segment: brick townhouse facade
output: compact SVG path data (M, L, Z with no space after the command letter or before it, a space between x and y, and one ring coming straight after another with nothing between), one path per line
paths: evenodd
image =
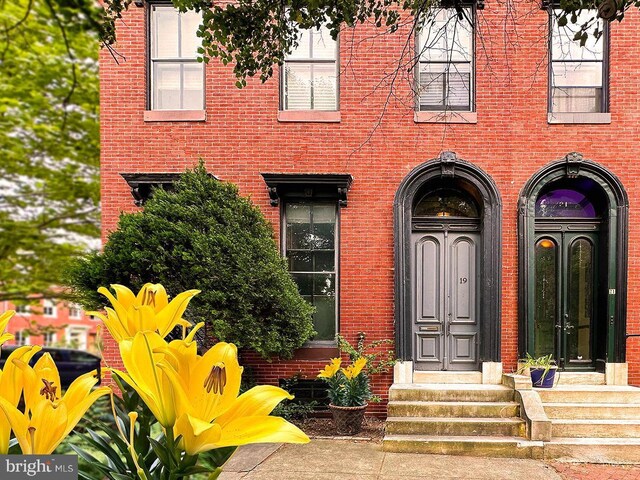
M465 7L461 21L445 9L437 15L435 24L414 36L404 27L394 34L378 35L370 24L344 30L335 44L324 31L305 32L298 48L265 84L251 78L245 88L238 89L231 69L214 60L205 66L195 61L197 15L177 13L169 4L147 2L132 6L118 25L117 51L125 59L116 64L107 51L101 51L102 190L104 239L116 226L120 211L135 211L152 185L165 182L202 158L209 172L238 186L268 217L303 295L315 304L317 338L290 360L266 364L246 354L258 382L275 383L300 372L311 379L335 351L331 341L336 330L352 341L360 331L370 339L394 339L400 363L395 377L407 371L514 371L519 356L553 354L565 372L628 372L629 383L640 384L640 339L625 335L640 332L640 224L634 207L640 199L640 167L636 165L640 115L640 15L633 8L621 23L612 24L601 41L581 49L569 41L569 34L554 27L548 10L531 1L516 1L509 13L502 1ZM414 38L418 57L412 70L405 63L393 74ZM375 391L385 398L394 376L390 373L375 380ZM113 357L115 345L105 339L106 357ZM373 410L384 413L384 402Z

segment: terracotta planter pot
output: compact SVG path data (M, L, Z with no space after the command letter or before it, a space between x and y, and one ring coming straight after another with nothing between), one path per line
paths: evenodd
M362 428L362 424L365 410L369 404L367 404L360 406L346 407L329 404L337 434L342 435L354 435L360 432Z

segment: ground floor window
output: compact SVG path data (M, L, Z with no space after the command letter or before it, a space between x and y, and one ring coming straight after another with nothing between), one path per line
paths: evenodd
M287 201L284 207L284 246L290 272L297 284L301 295L315 307L313 322L317 334L314 338L315 341L333 341L337 330L337 260L338 252L336 239L337 223L337 202Z

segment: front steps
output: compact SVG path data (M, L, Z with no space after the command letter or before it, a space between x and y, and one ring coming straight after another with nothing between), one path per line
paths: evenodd
M606 463L640 463L640 388L625 386L585 385L562 385L554 388L537 390L545 412L551 421L552 440L545 444L545 457L571 461Z
M500 385L466 384L414 384L394 384L390 390L387 425L383 445L384 451L462 455L496 456L530 458L534 457L541 447L541 442L528 442L524 436L526 425L519 415L519 406L514 400L514 389Z
M395 384L390 388L387 425L383 445L384 451L418 453L548 459L578 462L609 463L640 463L640 388L625 386L603 385L598 374L572 377L565 375L567 381L551 389L531 389L519 380L506 382L512 386L462 383L458 384ZM588 384L575 384L580 378ZM532 434L536 441L528 439ZM546 423L546 430L540 428Z

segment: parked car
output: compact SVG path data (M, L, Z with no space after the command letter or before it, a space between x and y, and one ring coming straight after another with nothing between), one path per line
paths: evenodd
M61 388L66 389L78 376L96 369L100 380L101 357L85 351L65 348L43 347L42 350L35 354L30 363L32 365L45 353L49 353L55 362L60 374ZM0 350L0 369L3 369L7 358L18 347L14 345L9 346L3 346Z

